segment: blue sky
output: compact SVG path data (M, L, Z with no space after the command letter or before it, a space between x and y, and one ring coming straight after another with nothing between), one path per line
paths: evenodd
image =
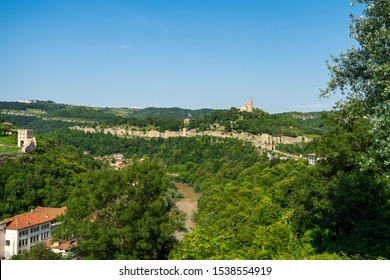
M350 7L350 0L281 0L277 1L249 0L147 0L74 0L0 0L0 101L11 101L22 99L52 100L60 103L106 107L178 107L194 109L240 107L251 95L255 106L271 113L291 111L311 111L330 110L336 98L319 100L319 88L325 87L329 77L325 61L351 47L354 42L349 37L349 13L357 13L359 9Z

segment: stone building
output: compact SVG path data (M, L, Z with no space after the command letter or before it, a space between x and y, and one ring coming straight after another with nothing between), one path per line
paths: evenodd
M29 153L33 152L36 148L36 140L34 136L33 135L33 130L31 129L18 129L18 146L21 150L23 152Z
M252 113L253 111L253 101L251 97L250 97L249 101L247 103L243 103L245 104L240 108L241 113L243 111Z

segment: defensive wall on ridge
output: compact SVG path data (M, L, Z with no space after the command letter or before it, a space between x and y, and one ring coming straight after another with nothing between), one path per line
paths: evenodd
M96 128L75 126L70 128L71 129L83 131L86 133L98 133L111 134L120 137L131 138L131 137L154 138L186 137L193 137L206 135L210 136L226 138L234 138L250 142L256 147L269 151L274 150L276 145L281 144L291 144L303 142L309 142L313 139L303 136L292 137L286 136L275 136L265 133L254 135L247 133L237 133L233 132L229 133L225 132L212 130L200 131L183 129L179 131L170 131L160 132L155 130L145 131L128 128L117 127L111 128Z

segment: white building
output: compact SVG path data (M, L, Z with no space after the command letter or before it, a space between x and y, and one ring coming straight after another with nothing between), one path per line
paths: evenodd
M0 258L5 258L7 259L16 254L20 254L21 252L30 250L31 246L35 245L36 243L46 241L51 235L51 230L56 224L56 218L65 213L65 208L57 208L37 207L30 212L14 216L15 217L8 218L0 222Z
M316 165L317 157L316 159L316 154L314 153L310 154L307 154L308 161L310 166L312 166Z
M27 103L25 104L37 103L37 100L17 100L18 103Z

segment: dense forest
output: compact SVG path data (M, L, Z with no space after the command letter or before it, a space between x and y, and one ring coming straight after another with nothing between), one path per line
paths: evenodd
M138 138L125 139L103 134L86 134L82 132L64 130L54 133L61 141L48 140L35 155L7 159L2 164L2 169L13 173L16 165L26 161L23 177L18 173L13 176L2 171L8 192L3 194L3 205L10 215L12 211L21 212L35 205L66 205L70 211L54 236L64 238L76 238L81 241L76 253L79 258L96 259L113 259L120 258L143 259L169 258L174 259L364 259L389 258L390 194L390 181L377 170L361 172L356 157L364 151L369 125L358 122L352 131L338 131L337 138L330 132L316 142L318 151L328 158L322 161L315 167L308 166L306 161L268 159L264 155L260 155L251 144L234 139L224 139L206 136L195 138L146 139ZM191 184L201 195L197 217L198 227L179 244L172 237L172 232L182 227L182 217L173 206L175 195L172 179ZM93 155L107 155L121 151L135 163L121 171L116 171L93 162L89 156L84 155L84 150ZM57 164L55 170L40 167L38 172L35 167L44 164L53 166L52 161L63 157L64 153L68 155L67 165ZM15 187L15 177L23 181L14 197L10 196ZM74 170L80 163L69 163L70 159L90 164L90 166ZM6 208L13 199L21 204L13 209ZM42 171L55 174L50 181ZM56 197L51 193L56 183L62 187L55 187ZM37 194L43 195L39 200L31 200ZM157 237L162 243L152 242ZM177 174L170 180L168 174ZM29 188L29 192L23 193L23 188Z
M76 177L84 173L89 170L93 170L100 167L101 163L94 161L93 158L85 156L78 150L70 146L63 145L57 140L38 137L39 145L36 151L32 155L24 154L11 154L1 159L0 168L0 219L1 219L25 212L38 206L57 207L62 206L67 199L76 183Z
M305 159L294 160L270 159L249 143L235 139L204 136L185 138L122 138L99 133L90 134L66 129L60 129L40 135L38 149L30 155L9 154L0 160L0 211L2 219L38 206L67 206L67 211L53 233L54 238L76 239L79 245L72 256L79 259L349 259L390 259L390 253L390 113L388 52L389 38L388 18L390 7L387 1L356 0L365 5L364 17L352 18L351 33L360 45L337 57L328 65L331 79L321 95L326 96L341 90L347 97L332 113L304 115L298 113L271 115L258 109L252 114L235 109L214 111L193 119L190 125L200 129L208 129L212 126L228 130L291 135L301 133L318 135L312 143L282 147L286 150L298 151L310 148L316 155L316 166L309 166ZM183 215L175 206L176 193L174 181L190 184L201 195L196 215L197 227L179 242L174 238L174 232L183 229ZM110 155L123 152L129 163L124 169L114 170L104 163L94 160L93 156ZM133 120L127 116L118 116L107 109L106 115L111 123L124 124ZM50 258L50 254L38 248L31 254L26 254L25 258ZM63 117L74 109L60 108Z

